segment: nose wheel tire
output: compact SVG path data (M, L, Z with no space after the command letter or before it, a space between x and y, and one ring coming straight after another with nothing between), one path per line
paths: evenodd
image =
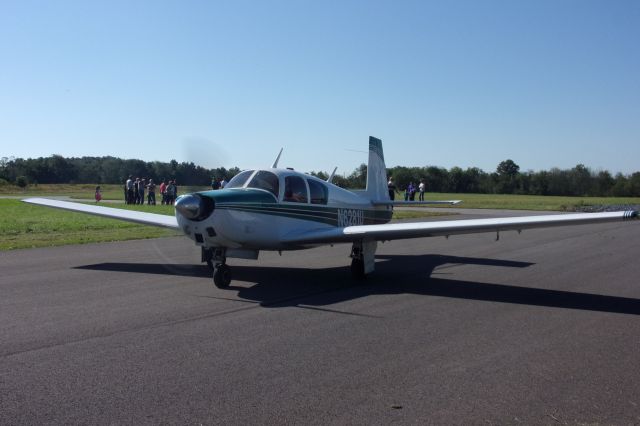
M221 288L227 288L231 281L231 272L229 267L225 264L219 264L215 266L213 273L213 280L216 287Z

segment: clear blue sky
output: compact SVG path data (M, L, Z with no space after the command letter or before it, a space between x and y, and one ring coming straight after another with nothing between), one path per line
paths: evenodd
M348 174L365 160L369 134L383 139L387 165L479 167L490 172L504 159L511 158L524 169L570 168L581 162L590 168L629 173L640 170L640 0L424 1L60 1L0 0L0 156L39 157L53 154L189 161L209 167L268 167L281 147L285 147L281 164L305 171L337 169Z

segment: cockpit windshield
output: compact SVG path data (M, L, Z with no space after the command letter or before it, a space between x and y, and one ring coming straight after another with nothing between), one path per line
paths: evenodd
M261 170L256 173L247 186L249 188L257 188L269 191L277 198L279 194L279 180L277 175L271 172Z
M235 176L229 181L225 187L225 189L230 188L238 188L243 187L249 177L253 174L254 170L247 170L240 173Z

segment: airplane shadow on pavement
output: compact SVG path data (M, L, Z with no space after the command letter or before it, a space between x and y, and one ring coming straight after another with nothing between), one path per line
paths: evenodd
M517 268L526 268L534 263L494 259L464 257L441 255L377 255L376 272L360 282L352 280L348 266L319 269L276 267L245 265L232 267L233 280L228 289L221 291L236 291L238 299L257 303L263 306L272 308L293 306L324 307L345 301L374 295L395 294L410 294L492 302L604 312L640 315L640 299L500 284L483 283L441 278L437 275L447 274L447 269L462 265L472 265ZM103 263L76 267L80 269L194 277L211 279L211 274L207 266L201 265L126 263ZM244 282L250 285L234 285L234 282Z

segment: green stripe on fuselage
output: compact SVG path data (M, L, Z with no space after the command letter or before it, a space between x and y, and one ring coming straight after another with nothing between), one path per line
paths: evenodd
M245 203L247 202L252 203L257 203L276 204L277 201L274 195L267 191L258 189L246 188L235 188L231 189L214 190L199 192L200 195L208 197L214 200L216 204L221 203L234 203L238 202Z

